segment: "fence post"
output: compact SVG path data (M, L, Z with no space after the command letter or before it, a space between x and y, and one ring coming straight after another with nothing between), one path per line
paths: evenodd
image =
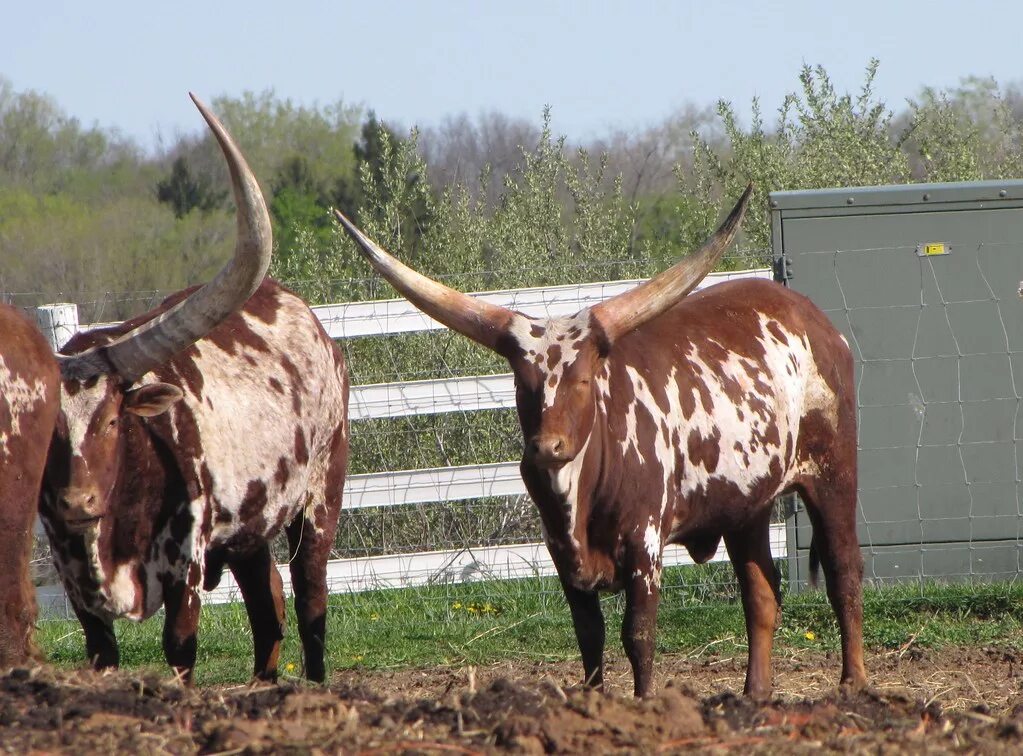
M36 323L54 351L59 350L79 329L78 307L73 303L56 303L38 306L34 310ZM59 581L54 585L36 586L36 600L41 619L61 618L66 619L71 617L72 613L67 605L67 598ZM37 514L34 523L34 535L38 540L47 541L47 535ZM58 597L63 597L64 613L58 610Z
M78 311L76 303L56 303L35 307L35 316L37 324L55 351L59 350L79 329Z

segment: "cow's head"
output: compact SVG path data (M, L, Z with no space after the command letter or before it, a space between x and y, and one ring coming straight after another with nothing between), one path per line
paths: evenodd
M703 247L651 280L570 317L538 319L457 292L408 268L363 234L342 213L334 211L337 218L375 269L395 288L422 311L452 329L506 357L515 376L517 410L524 437L524 460L538 468L557 469L574 459L583 448L594 424L600 379L606 377L604 365L618 340L677 304L711 271L736 233L752 193L752 185L748 187L726 220Z
M193 94L193 99L219 143L228 164L237 211L237 241L233 257L211 282L152 317L142 316L140 324L130 330L116 329L79 334L65 346L59 358L62 378L61 411L47 466L47 487L55 510L71 530L81 531L98 522L108 511L110 494L122 469L126 446L138 442L133 435L142 432L136 420L165 412L184 395L178 386L145 379L146 375L200 339L232 313L241 308L262 281L270 261L272 242L270 221L259 186L234 141L216 118Z

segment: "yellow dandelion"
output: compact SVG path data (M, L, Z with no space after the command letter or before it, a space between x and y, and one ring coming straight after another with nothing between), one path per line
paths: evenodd
M470 605L466 610L470 613L477 613L478 611L477 607L474 605Z
M372 621L378 621L380 618L378 613L374 612L370 615L371 622Z
M285 665L285 670L288 672L293 672L295 668L295 664L290 662Z
M805 638L810 641L816 640L815 639L815 633L812 631L807 631L805 634Z
M352 657L354 661L359 662L363 660L364 656L360 654L359 655L355 655Z
M452 608L456 610L461 609L463 606L461 602L457 601L452 604Z

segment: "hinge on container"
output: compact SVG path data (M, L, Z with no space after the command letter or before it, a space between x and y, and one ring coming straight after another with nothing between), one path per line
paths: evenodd
M781 254L773 260L773 277L776 282L784 284L793 279L792 268L792 263L789 257L785 254Z

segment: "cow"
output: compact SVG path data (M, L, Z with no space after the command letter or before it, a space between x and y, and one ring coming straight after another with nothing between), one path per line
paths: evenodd
M650 693L664 545L683 544L698 564L714 556L722 538L738 576L749 642L745 695L761 699L771 692L770 653L780 607L780 578L770 552L769 531L773 498L793 490L802 495L814 528L814 556L824 567L829 598L840 624L843 656L841 682L856 687L866 684L862 655L862 560L855 533L856 485L856 425L852 357L844 338L808 299L769 280L734 280L687 296L716 263L738 229L753 187L749 187L727 219L703 247L651 280L569 317L538 319L460 293L407 268L335 210L336 218L378 273L427 315L506 358L514 374L517 411L525 445L519 471L539 511L543 534L569 605L588 685L602 688L605 627L597 592L625 590L622 640L633 671L636 697Z
M238 583L253 633L255 678L276 680L285 619L283 585L269 548L273 538L284 529L290 549L290 569L306 677L322 682L325 675L326 564L336 531L348 455L348 376L343 356L304 301L265 277L272 244L270 221L259 187L238 148L216 118L196 99L227 160L237 209L238 240L233 258L209 284L173 294L152 311L116 326L76 334L60 354L61 409L50 450L40 509L63 585L84 631L87 655L97 669L118 666L119 652L112 628L115 617L142 621L164 607L163 648L167 662L185 682L191 683L196 658L201 589L216 588L226 564Z
M59 394L59 372L51 348L36 327L20 312L11 306L0 304L0 669L24 663L38 656L32 638L36 614L35 595L29 573L34 523L45 461L58 410Z

